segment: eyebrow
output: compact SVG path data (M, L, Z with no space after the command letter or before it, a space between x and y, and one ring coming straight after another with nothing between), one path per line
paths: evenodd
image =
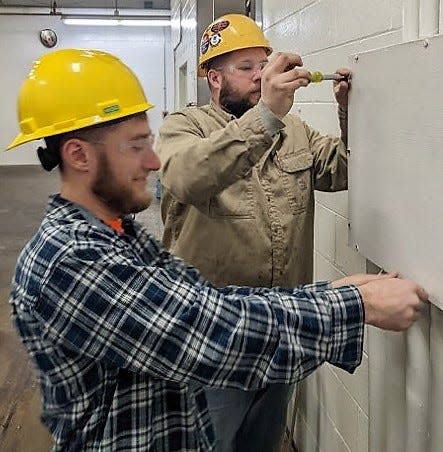
M257 62L250 59L246 59L238 61L238 63L255 63ZM264 57L266 58L261 59L259 62L268 62L268 58Z
M152 131L148 132L150 133L139 133L131 137L130 140L133 140L141 138L147 138L152 135Z

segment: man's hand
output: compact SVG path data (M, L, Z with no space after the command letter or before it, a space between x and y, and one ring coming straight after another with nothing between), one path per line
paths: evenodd
M331 284L332 287L335 288L342 286L349 285L360 286L369 282L381 279L385 279L394 278L398 277L398 273L386 273L384 274L357 274L345 277L338 280L333 281Z
M295 54L279 52L264 68L261 75L261 99L272 112L281 120L289 111L293 105L295 89L307 86L310 82L310 76L309 72L300 68L303 64L300 56Z
M395 331L402 331L410 327L418 318L420 312L425 306L428 301L428 294L424 289L413 281L396 278L385 278L371 281L358 287L362 296L365 310L365 321L369 324L383 329Z
M350 83L346 81L337 82L339 81L333 81L333 89L336 100L339 105L342 109L347 110L348 106L348 92L350 88ZM345 76L349 78L351 73L349 69L345 68L337 69L336 73Z

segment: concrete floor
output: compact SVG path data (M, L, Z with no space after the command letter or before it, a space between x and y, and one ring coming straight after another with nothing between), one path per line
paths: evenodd
M8 303L9 287L18 254L26 242L38 228L45 209L48 194L58 192L59 180L57 170L49 174L37 166L0 166L0 217L1 221L0 252L0 353L1 360L0 371L0 451L17 452L39 452L48 451L51 446L51 439L45 427L41 425L39 418L40 410L40 397L33 367L11 323ZM162 232L159 201L155 197L153 203L149 209L136 217L143 222L155 237L161 238ZM155 194L155 185L156 175L151 175L150 180L150 191Z

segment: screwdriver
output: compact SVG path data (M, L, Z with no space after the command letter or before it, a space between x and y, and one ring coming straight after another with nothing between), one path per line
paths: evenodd
M319 71L315 71L310 73L310 81L314 83L318 83L323 81L326 80L334 80L338 82L343 81L348 81L348 76L344 76L336 73L332 74L323 74L323 73Z

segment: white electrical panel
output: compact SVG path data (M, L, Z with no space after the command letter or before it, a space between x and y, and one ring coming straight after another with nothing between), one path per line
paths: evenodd
M429 291L431 301L443 309L443 34L429 39L411 42L350 56L350 66L353 73L349 110L349 185L350 245L356 247L361 254L387 271L399 271L403 276L417 281Z

